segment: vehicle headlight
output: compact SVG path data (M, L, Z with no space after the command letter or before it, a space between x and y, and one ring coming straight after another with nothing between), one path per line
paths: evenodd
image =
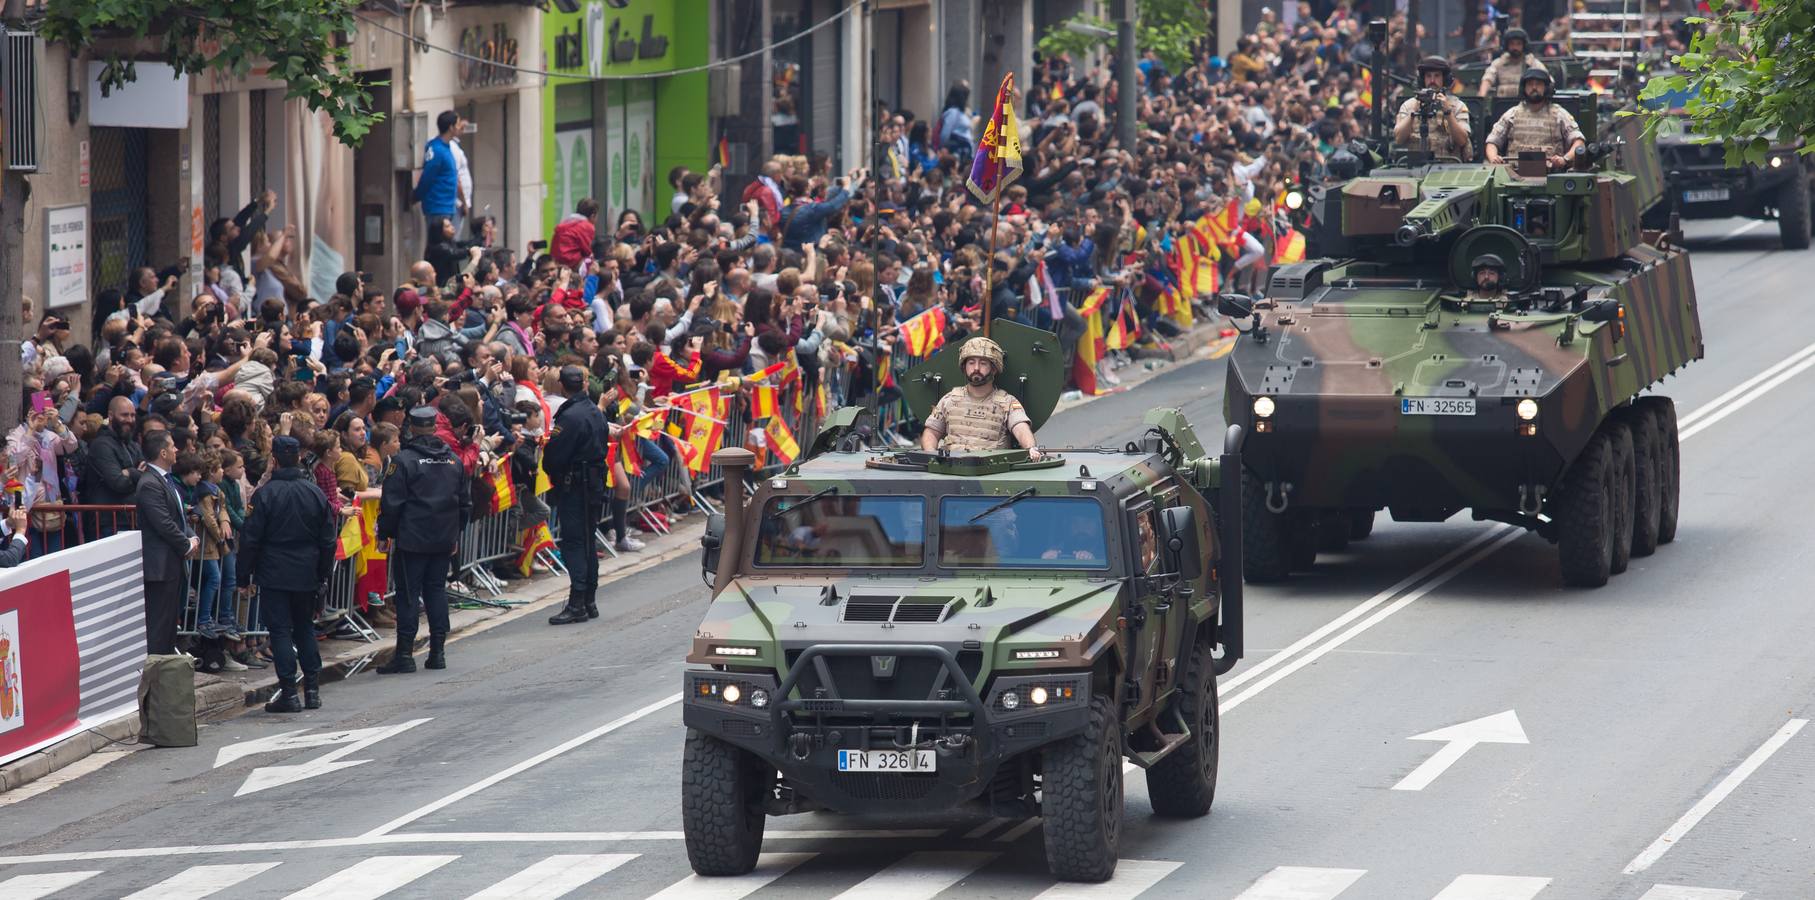
M1030 701L1037 706L1044 705L1048 699L1048 693L1045 687L1035 686L1030 692Z
M742 696L742 692L738 685L734 684L724 686L721 695L725 702L732 704L737 703Z
M1302 208L1304 201L1304 196L1301 192L1295 191L1291 191L1286 194L1285 199L1285 205L1291 210L1295 211Z
M1537 418L1539 410L1538 402L1530 398L1520 399L1515 408L1518 419L1525 421L1531 421Z
M1770 166L1773 168L1780 168L1783 164L1783 157L1779 156L1775 156L1770 159Z
M1275 401L1271 397L1265 396L1259 396L1254 399L1252 406L1253 414L1260 418L1267 418L1274 414L1276 407Z
M750 695L749 702L752 707L760 709L767 707L769 700L769 695L765 690L759 689L753 689Z
M1005 710L1014 710L1018 708L1020 704L1020 697L1015 691L1008 691L1001 696L1000 703Z

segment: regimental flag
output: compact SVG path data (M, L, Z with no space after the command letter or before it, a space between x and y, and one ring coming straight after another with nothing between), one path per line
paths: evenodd
M1014 75L1012 71L1005 75L994 101L992 112L977 148L967 185L972 194L985 203L993 203L1003 190L1018 177L1022 168L1022 158L1018 122L1013 109Z
M1297 263L1304 260L1306 251L1306 236L1295 228L1289 228L1277 238L1274 260L1275 264Z
M490 512L494 514L508 510L515 505L516 499L514 485L510 482L508 463L501 463L493 468L486 476L491 488Z
M1086 327L1077 344L1073 365L1073 380L1077 388L1086 395L1096 395L1104 392L1098 386L1098 365L1106 353L1106 333L1103 321L1102 310L1109 292L1108 287L1098 287L1087 296L1079 311Z
M1105 337L1105 346L1111 350L1125 350L1134 345L1141 333L1141 327L1131 297L1124 296L1120 310L1111 324ZM1176 300L1177 292L1176 288L1168 287L1162 295L1161 310L1164 314L1166 309L1165 300L1169 296Z
M909 356L924 357L936 350L944 344L948 318L948 314L944 305L935 305L911 318L901 325L900 331Z
M356 558L365 543L365 521L360 515L353 515L344 519L335 547L335 557L337 561Z
M522 576L529 577L536 554L545 549L553 549L556 545L548 526L545 521L523 530L519 534L520 551L516 559L516 568Z
M782 417L772 417L762 430L768 446L783 465L790 464L800 455L800 448L791 430Z
M778 399L779 389L772 385L758 384L751 387L751 416L753 421L771 417L779 410Z

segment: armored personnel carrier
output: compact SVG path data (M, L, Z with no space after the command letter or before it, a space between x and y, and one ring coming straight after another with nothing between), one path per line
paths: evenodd
M1144 771L1156 814L1201 817L1214 798L1219 742L1216 678L1241 656L1240 491L1217 492L1221 471L1240 472L1240 429L1231 429L1220 457L1207 452L1176 410L1152 410L1144 437L1122 448L1055 449L1036 462L1023 450L954 454L869 449L858 410L841 410L812 444L812 455L745 493L746 451L721 449L714 459L727 471L724 513L708 522L702 565L714 597L693 640L684 679L683 824L690 863L702 875L737 875L755 866L767 816L818 810L873 814L975 809L1002 816L1041 815L1050 870L1062 880L1102 881L1114 872L1123 811L1124 759ZM1020 397L1036 427L1048 417L1062 381L1054 335L997 321L991 335L1008 350L1001 386ZM902 378L909 403L920 417L960 376L956 344Z
M1640 215L1661 193L1661 179L1632 119L1615 140L1590 144L1593 170L1547 172L1544 159L1521 159L1504 166L1431 163L1414 155L1309 193L1311 260L1275 269L1265 301L1225 295L1220 306L1246 330L1228 358L1226 420L1249 431L1243 476L1247 577L1270 582L1314 563L1317 553L1366 536L1379 509L1401 521L1440 522L1461 512L1529 528L1558 544L1564 582L1595 587L1675 536L1678 492L1677 431L1673 404L1649 392L1704 351L1688 256L1659 232L1641 230ZM1503 292L1475 291L1475 263L1491 255L1501 262ZM1592 106L1577 120L1593 140Z
M1696 93L1693 89L1661 93L1644 101L1649 108L1666 113L1670 127L1660 128L1656 139L1666 181L1664 202L1653 210L1648 225L1666 228L1671 212L1681 219L1707 219L1739 216L1777 221L1784 249L1807 249L1811 244L1811 220L1815 218L1815 157L1803 152L1803 140L1793 137L1773 139L1763 161L1728 163L1722 143L1708 141L1693 132L1690 120L1681 110Z

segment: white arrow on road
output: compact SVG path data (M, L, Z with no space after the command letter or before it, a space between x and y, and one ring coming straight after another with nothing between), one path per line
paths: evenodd
M1393 790L1419 791L1426 787L1478 743L1529 744L1528 740L1513 710L1508 711L1413 736L1409 740L1434 741L1447 742L1441 749L1394 786Z
M218 752L214 768L254 754L341 744L346 745L318 758L294 765L262 767L253 770L234 795L240 796L367 763L369 759L347 760L342 758L431 720L422 718L390 726L305 734L300 730L270 736L223 748Z

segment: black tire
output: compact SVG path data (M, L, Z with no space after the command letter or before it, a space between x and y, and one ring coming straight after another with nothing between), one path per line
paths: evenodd
M1613 467L1611 441L1606 432L1596 432L1573 462L1566 476L1557 517L1559 521L1558 543L1562 577L1565 584L1578 587L1599 587L1606 583L1610 575L1612 546L1610 473Z
M1657 505L1662 481L1658 470L1663 464L1663 438L1658 434L1657 421L1646 408L1635 406L1621 415L1632 434L1632 557L1645 557L1657 552Z
M708 876L733 876L750 873L756 864L766 826L763 802L773 783L774 775L751 753L689 728L685 742L682 781L684 838L689 861L695 873Z
M1320 527L1322 513L1315 510L1299 510L1295 512L1289 510L1285 515L1288 526L1288 559L1291 571L1304 572L1314 567L1321 544Z
M1345 510L1324 511L1319 517L1317 526L1319 543L1319 549L1324 552L1343 552L1351 541L1349 513Z
M1644 402L1655 422L1661 459L1660 466L1657 541L1659 545L1671 543L1676 538L1680 500L1680 453L1677 420L1673 400L1666 397L1651 397Z
M1369 509L1358 509L1350 511L1349 534L1351 541L1358 541L1363 540L1370 536L1375 523L1376 511Z
M1805 173L1800 173L1780 189L1776 202L1778 212L1782 245L1786 249L1808 249L1811 245L1811 210L1812 200L1809 189L1809 176Z
M1214 800L1218 769L1220 728L1217 687L1214 671L1213 644L1205 639L1194 644L1179 691L1174 698L1182 718L1193 731L1193 739L1145 771L1151 805L1156 815L1180 818L1201 817L1209 812Z
M1242 476L1243 546L1244 579L1249 583L1261 584L1282 581L1289 573L1287 517L1269 512L1266 508L1264 486L1250 473L1244 472Z
M1116 867L1123 815L1122 725L1110 697L1100 694L1092 696L1087 729L1083 732L1049 746L1044 750L1041 789L1042 827L1049 870L1055 878L1065 881L1102 882L1113 876Z
M1611 439L1615 464L1610 490L1612 501L1613 544L1610 570L1612 574L1623 574L1629 567L1634 522L1635 480L1634 444L1630 428L1617 418L1608 418L1601 426Z

